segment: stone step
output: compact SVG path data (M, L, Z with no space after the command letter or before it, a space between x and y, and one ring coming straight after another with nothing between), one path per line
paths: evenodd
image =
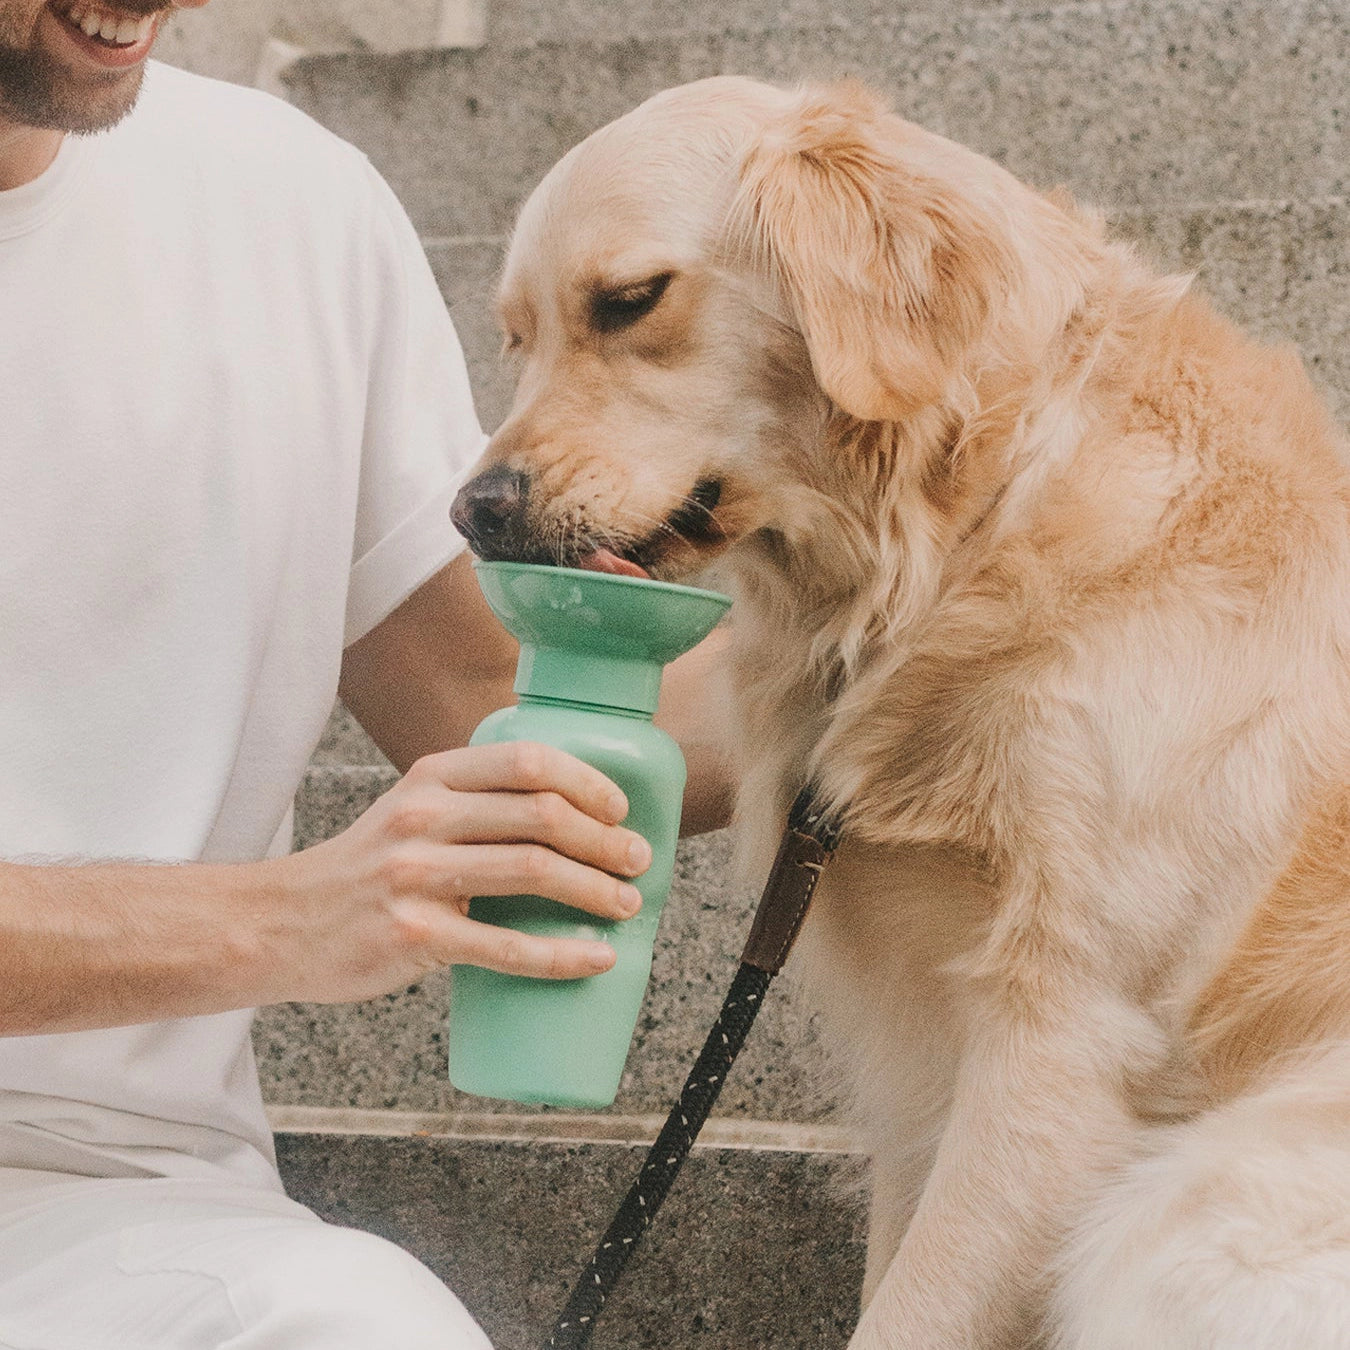
M344 768L377 767L393 771L390 763L374 744L340 700L335 705L320 742L311 759L311 767L328 769ZM319 836L311 832L307 837L311 841Z
M375 1232L414 1252L457 1292L500 1350L538 1350L645 1154L640 1146L297 1134L282 1132L277 1139L280 1166L290 1194L335 1222ZM864 1254L864 1218L857 1197L864 1170L858 1158L843 1154L696 1148L597 1325L595 1350L642 1350L695 1344L707 1350L834 1350L845 1345L856 1317Z
M530 1108L460 1095L448 1084L445 1028L449 977L444 971L428 977L408 991L356 1005L284 1004L260 1012L254 1038L266 1098L276 1104L431 1112L476 1111L524 1112ZM651 982L614 1112L663 1115L675 1100L734 975L757 893L729 884L731 838L724 832L681 843L671 895L662 917ZM820 1120L830 1106L820 1089L826 1077L811 1020L793 1000L789 975L776 982L721 1096L718 1115L769 1120ZM318 766L310 770L297 808L297 846L304 847L341 830L397 778L392 768Z
M1350 174L1350 123L1343 100L1350 40L1350 9L1331 0L1156 0L1128 5L937 7L881 13L856 21L653 37L574 39L469 52L318 57L296 64L286 79L294 101L371 154L428 237L495 234L507 229L520 200L562 153L586 134L663 88L717 73L740 73L781 81L849 74L876 84L909 117L993 156L1033 183L1062 185L1114 209L1200 201L1298 199L1344 194Z
M729 27L756 31L823 25L839 27L866 26L894 16L898 6L891 0L740 0L730 7L724 0L690 0L675 6L660 0L627 0L619 5L600 0L492 0L487 18L487 41L494 45L518 45L583 38L601 40L725 33ZM961 9L977 11L1021 10L1039 13L1047 8L1047 0L963 0ZM1134 0L1080 0L1055 7L1101 10L1127 7ZM951 11L949 0L909 0L905 7L907 13Z

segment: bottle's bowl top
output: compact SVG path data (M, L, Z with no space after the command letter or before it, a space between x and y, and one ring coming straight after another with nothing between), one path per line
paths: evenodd
M473 565L486 600L506 628L521 642L582 653L665 664L697 644L714 627L731 603L729 597L711 591L650 579L545 565L477 560Z

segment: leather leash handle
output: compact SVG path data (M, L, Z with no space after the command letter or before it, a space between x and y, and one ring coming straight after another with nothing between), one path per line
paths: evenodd
M799 934L823 868L838 844L839 824L817 805L813 789L808 785L795 800L740 960L774 976L781 970Z
M546 1344L546 1350L580 1350L587 1346L599 1315L637 1245L664 1200L713 1105L755 1019L770 981L782 966L800 930L823 867L839 842L839 823L819 809L810 786L798 795L756 913L741 962L718 1016L672 1110L633 1183L577 1283Z

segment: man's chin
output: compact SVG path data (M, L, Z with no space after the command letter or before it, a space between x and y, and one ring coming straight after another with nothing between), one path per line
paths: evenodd
M121 51L111 46L105 51L48 7L42 12L28 44L21 47L0 45L0 119L29 128L87 134L106 130L121 121L135 106L144 75L145 63L159 34L159 23L138 42Z
M29 53L12 53L0 47L0 119L37 129L89 134L107 130L122 120L134 108L145 72L143 65L110 75L93 82L72 79L69 72L51 62L36 59Z
M121 121L132 111L139 96L144 73L143 66L127 74L119 85L117 99L104 99L80 108L67 108L67 119L62 129L77 135L86 135L106 131Z

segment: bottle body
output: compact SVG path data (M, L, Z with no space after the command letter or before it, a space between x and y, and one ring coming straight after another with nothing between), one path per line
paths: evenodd
M624 825L645 836L652 849L652 866L634 882L643 897L643 908L629 921L607 921L538 896L480 897L471 901L470 917L542 936L600 938L616 948L617 961L609 971L580 980L554 981L499 974L470 966L456 966L451 979L450 1079L457 1088L481 1096L593 1109L609 1105L615 1097L649 978L657 924L671 884L686 770L678 745L641 713L525 696L518 706L492 713L474 733L471 744L531 740L553 745L596 767L625 791L630 809Z

